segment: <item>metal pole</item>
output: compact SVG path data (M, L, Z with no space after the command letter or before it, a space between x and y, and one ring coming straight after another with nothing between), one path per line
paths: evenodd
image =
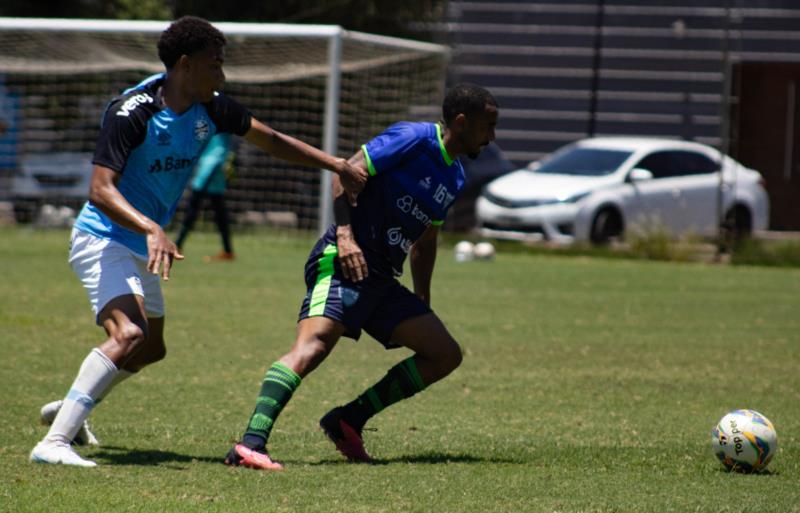
M724 178L723 174L725 158L729 150L731 80L730 75L729 43L731 15L731 0L728 1L724 10L725 14L722 47L722 63L723 89L720 104L720 149L716 208L718 232L717 237L717 252L716 257L719 262L723 253L727 251L727 226L724 218L723 205Z
M338 122L340 91L342 40L342 30L341 26L329 40L328 51L329 72L327 77L323 135L323 152L336 156L338 152ZM332 185L330 171L321 170L318 233L323 234L333 221Z
M595 133L597 102L602 45L602 33L604 21L604 0L598 0L595 30L594 47L592 70L592 77L590 89L589 122L588 122L587 133L588 137L593 137Z

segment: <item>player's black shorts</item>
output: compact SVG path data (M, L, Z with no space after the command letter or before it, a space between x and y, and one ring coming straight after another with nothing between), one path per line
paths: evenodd
M389 340L395 327L405 320L432 312L430 307L417 296L401 284L393 277L371 272L365 279L357 283L345 279L338 262L336 245L323 238L314 247L305 266L305 276L307 291L300 310L299 320L316 316L323 316L342 323L346 328L344 335L357 340L360 336L362 329L382 344L388 349L400 347Z

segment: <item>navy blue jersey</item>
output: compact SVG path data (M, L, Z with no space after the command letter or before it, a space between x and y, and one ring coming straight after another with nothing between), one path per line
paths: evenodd
M401 122L391 126L382 133L362 146L370 176L364 189L358 197L358 207L351 207L351 221L355 239L361 248L371 270L397 275L402 273L403 264L411 246L431 224L438 225L444 221L448 210L464 186L465 176L461 163L448 155L442 140L441 127L434 123L419 123Z
M251 116L247 109L218 92L209 103L195 103L179 116L162 102L159 91L166 77L161 73L147 79L111 101L104 115L93 160L94 164L109 168L122 174L117 186L120 192L133 207L163 227L169 223L200 154L212 136L220 131L242 135L250 130ZM77 228L102 238L118 241L137 253L147 255L146 236L119 226L88 201L74 223Z

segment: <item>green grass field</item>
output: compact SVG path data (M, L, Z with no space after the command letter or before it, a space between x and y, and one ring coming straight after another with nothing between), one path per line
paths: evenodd
M187 260L178 264L166 290L168 359L120 386L92 415L101 448L79 451L102 465L92 470L30 464L27 453L47 430L37 422L40 405L64 395L85 355L103 336L93 324L85 293L66 263L68 232L0 229L0 512L126 512L130 511L309 512L800 512L800 270L679 264L503 253L493 262L454 263L450 246L441 247L433 288L433 306L465 349L464 363L452 376L412 399L388 409L370 423L378 431L366 433L367 448L378 459L375 465L346 464L317 428L317 419L331 407L351 399L407 354L402 350L386 351L366 336L356 343L344 338L326 363L303 383L272 432L271 453L288 466L285 473L262 473L222 466L221 458L246 425L264 371L293 341L296 315L304 291L302 268L312 241L287 236L235 234L240 259L233 264L204 264L201 257L219 249L215 234L194 234L187 244ZM710 450L710 429L726 411L742 407L758 409L776 424L781 448L766 474L742 475L725 473Z

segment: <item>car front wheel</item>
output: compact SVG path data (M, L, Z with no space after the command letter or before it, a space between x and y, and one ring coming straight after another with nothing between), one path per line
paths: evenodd
M752 221L750 212L748 208L742 205L737 205L728 211L725 217L725 223L724 227L728 238L734 241L739 241L750 236L752 231Z
M590 239L593 244L598 245L606 245L610 243L612 239L622 236L623 225L621 216L617 210L608 207L600 210L596 213L591 226Z

